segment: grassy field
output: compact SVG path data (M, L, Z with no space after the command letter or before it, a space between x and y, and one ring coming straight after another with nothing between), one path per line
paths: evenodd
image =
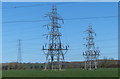
M90 70L76 69L67 69L59 71L57 70L52 71L50 70L45 71L41 70L3 70L3 74L2 72L3 77L118 77L118 69L116 68L101 68L103 69L94 70Z

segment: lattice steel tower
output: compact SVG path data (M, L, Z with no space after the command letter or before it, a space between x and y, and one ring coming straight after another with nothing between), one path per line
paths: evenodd
M49 43L44 45L42 49L43 50L45 55L46 55L45 70L48 69L53 69L51 70L56 69L57 69L61 70L62 68L62 67L64 60L64 56L66 53L68 49L69 45L65 46L63 46L63 44L61 42L61 38L62 34L59 32L59 28L61 28L61 24L58 22L60 22L59 20L63 21L61 22L64 23L63 18L57 13L57 9L55 5L53 5L52 8L52 12L47 13L45 17L49 17L49 18L51 22L46 25L43 26L46 26L49 32L50 33L44 35L48 38L46 39L49 39Z
M95 30L93 30L91 25L89 25L87 30L84 32L87 32L88 36L86 37L87 43L88 44L85 44L87 49L85 50L87 51L83 52L83 55L85 59L85 67L83 68L87 69L91 69L89 70L93 69L97 69L97 59L100 54L100 50L99 52L98 48L95 48L94 36L96 36L95 32L93 31ZM93 36L93 34L94 34L94 35Z
M22 62L21 49L21 40L18 40L18 52L17 63L21 63Z

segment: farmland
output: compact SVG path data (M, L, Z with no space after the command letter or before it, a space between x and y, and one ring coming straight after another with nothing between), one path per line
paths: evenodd
M118 77L118 68L103 68L95 70L85 70L77 68L73 68L75 69L65 69L60 71L56 70L51 71L53 70L45 70L47 71L41 70L3 70L3 74L2 72L3 77Z

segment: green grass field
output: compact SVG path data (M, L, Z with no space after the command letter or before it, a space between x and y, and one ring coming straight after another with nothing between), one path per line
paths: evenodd
M67 69L59 71L57 70L52 71L50 70L45 71L41 70L3 70L3 74L2 72L3 77L118 77L118 69L116 68L101 68L103 69L94 70L90 70L76 69Z

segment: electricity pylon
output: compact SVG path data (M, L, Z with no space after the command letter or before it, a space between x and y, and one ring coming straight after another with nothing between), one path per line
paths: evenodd
M100 51L96 48L95 47L94 36L96 36L95 32L93 31L95 30L93 30L91 25L89 25L87 30L84 32L87 32L88 36L86 37L87 43L88 44L85 44L87 49L85 50L87 51L83 52L83 55L85 59L85 67L83 68L87 69L91 69L89 70L93 69L97 69L97 58L99 57L100 53ZM93 34L94 34L94 35L93 36Z
M21 49L21 40L18 40L18 52L17 63L21 63L22 62Z
M63 21L61 22L64 23L63 18L57 13L57 9L55 5L53 5L52 8L52 12L47 13L45 17L49 17L49 18L51 22L46 25L43 26L46 26L49 32L50 33L44 35L48 38L46 39L49 39L49 43L44 45L42 49L43 50L45 55L46 55L45 70L48 69L53 69L51 70L56 69L57 69L61 70L62 68L62 67L64 60L64 56L66 53L68 49L69 45L65 46L64 47L61 41L61 36L63 35L59 32L59 28L61 28L61 24L59 24L59 20Z

